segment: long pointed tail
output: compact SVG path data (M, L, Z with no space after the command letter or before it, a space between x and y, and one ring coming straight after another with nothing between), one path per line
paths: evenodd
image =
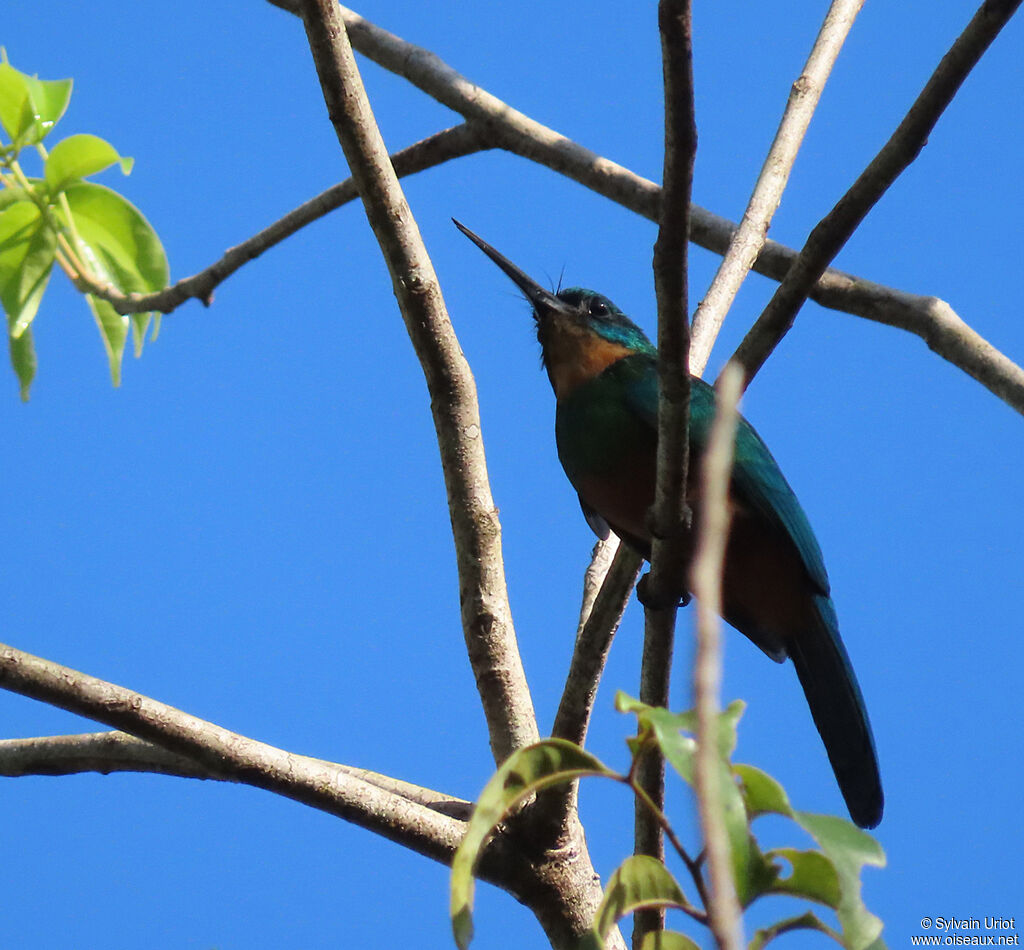
M787 652L793 661L813 717L852 819L860 827L873 828L881 821L884 801L873 737L864 702L851 663L840 638L834 608L829 598L820 596L816 599L821 627L787 643Z

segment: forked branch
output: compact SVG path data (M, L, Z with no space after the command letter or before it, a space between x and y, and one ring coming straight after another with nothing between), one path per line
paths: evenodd
M800 76L793 84L785 111L739 226L731 238L728 249L709 289L699 304L693 319L693 338L690 355L691 371L696 375L702 374L716 337L740 287L764 246L772 218L778 207L799 150L829 74L864 0L833 0Z
M152 742L172 756L158 756L162 772L181 766L183 774L191 771L182 760L196 763L195 773L265 789L347 820L447 865L462 837L463 823L426 805L350 773L332 763L293 754L239 734L119 686L0 644L0 687L45 702ZM38 759L42 751L7 746L7 755L29 756ZM46 744L47 739L27 741Z
M895 132L842 198L810 234L808 240L760 317L740 344L732 358L744 366L749 381L788 330L819 278L878 200L922 150L934 126L974 66L1020 5L1021 0L985 0L961 35L945 55ZM1016 367L1016 377L997 381L990 388L1024 414L1024 374ZM996 367L992 360L975 359L967 371L979 378L984 364L990 371Z

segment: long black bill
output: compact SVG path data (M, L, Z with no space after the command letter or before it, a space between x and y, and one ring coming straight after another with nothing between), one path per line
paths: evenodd
M456 219L452 218L453 224L486 254L517 286L534 307L538 315L555 311L571 311L571 307L549 291L545 289L490 245Z

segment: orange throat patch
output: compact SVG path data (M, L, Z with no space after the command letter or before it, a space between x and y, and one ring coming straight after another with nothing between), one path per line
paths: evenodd
M574 326L562 326L552 331L544 342L545 359L549 378L557 399L561 399L580 385L600 375L607 367L633 352L629 347L605 339L582 327Z

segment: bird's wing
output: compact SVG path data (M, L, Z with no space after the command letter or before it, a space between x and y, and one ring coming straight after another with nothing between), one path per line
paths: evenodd
M736 437L732 487L734 498L768 523L776 525L790 537L799 553L810 580L821 594L829 594L829 583L821 551L805 513L768 448L752 426L741 415ZM626 392L630 407L640 421L656 430L658 394L656 356L644 354L642 359L634 357ZM714 389L700 378L691 377L691 404L690 427L691 465L697 463L708 443L715 405Z

